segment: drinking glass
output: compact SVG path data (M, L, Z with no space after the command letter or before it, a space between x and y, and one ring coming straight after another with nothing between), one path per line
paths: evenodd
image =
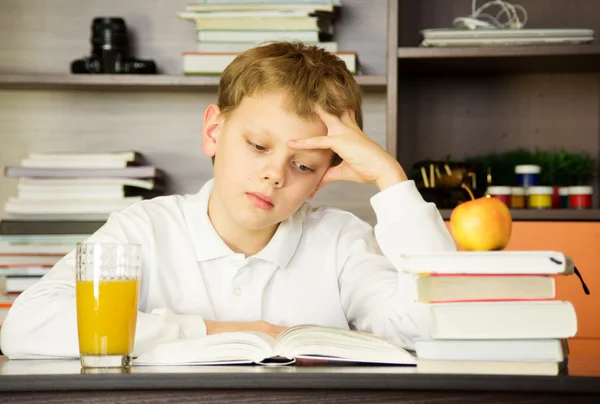
M130 365L134 344L138 307L139 285L141 274L141 246L134 244L78 243L76 249L76 295L78 335L81 365L85 368L116 367L126 367Z

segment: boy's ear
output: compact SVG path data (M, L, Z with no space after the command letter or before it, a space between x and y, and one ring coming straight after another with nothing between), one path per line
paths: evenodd
M204 114L202 137L203 152L209 157L215 156L218 131L220 126L221 122L218 118L220 113L219 107L215 104L210 104L207 108Z

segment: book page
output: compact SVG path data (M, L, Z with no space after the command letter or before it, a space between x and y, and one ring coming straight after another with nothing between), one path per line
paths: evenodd
M199 338L160 344L148 351L143 353L133 360L133 365L194 365L248 363L259 362L274 355L273 348L275 340L267 334L252 332L232 332L206 336Z
M292 327L280 335L276 342L275 351L278 356L300 358L320 358L333 360L373 363L408 364L412 365L416 363L415 357L405 350L385 340L374 335L362 332L336 328L307 325Z

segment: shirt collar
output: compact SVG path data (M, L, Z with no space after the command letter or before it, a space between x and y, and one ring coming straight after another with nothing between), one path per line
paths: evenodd
M208 216L207 210L214 179L210 179L205 184L199 192L186 198L183 209L194 247L197 260L201 262L236 254L228 247L215 230ZM287 267L289 262L295 253L299 244L302 233L302 225L303 209L299 209L295 214L280 223L276 232L265 248L252 257L267 261L274 264L283 269Z

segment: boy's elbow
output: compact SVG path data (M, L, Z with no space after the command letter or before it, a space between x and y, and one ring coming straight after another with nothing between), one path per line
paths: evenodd
M40 299L33 286L31 290L24 292L13 304L0 330L0 351L10 359L21 359L47 357L76 357L79 353L77 336L76 313L74 300L68 296L52 299Z
M23 323L16 320L9 314L0 328L0 349L3 355L7 356L10 359L23 359L28 357L28 350L27 344L29 339Z

